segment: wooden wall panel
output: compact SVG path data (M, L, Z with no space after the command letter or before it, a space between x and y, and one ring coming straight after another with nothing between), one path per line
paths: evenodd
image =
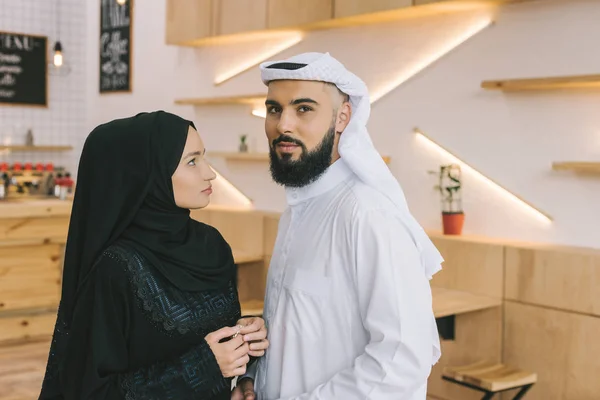
M190 214L191 218L200 222L210 225L210 221L211 213L209 209L200 209L198 210L192 210Z
M196 39L210 36L214 34L213 20L212 2L217 0L167 0L166 9L166 44L179 44Z
M0 316L0 342L18 342L31 339L35 339L52 336L56 319L56 312L47 312L45 313L36 314L26 315L28 314L7 316L4 315Z
M215 34L220 35L225 35L266 29L267 25L267 0L219 0L215 6L217 13L215 24Z
M596 400L600 391L600 342L597 337L600 330L600 318L510 302L505 303L505 328L504 361L537 373L538 381L525 398L529 400L567 399L588 400ZM505 395L505 399L512 398Z
M482 243L443 237L432 237L433 242L441 253L445 260L442 271L436 274L432 280L432 285L452 289L467 291L473 293L499 298L503 296L503 246L491 243Z
M268 0L268 14L267 25L269 29L277 28L296 27L301 25L314 23L331 19L333 16L333 0L306 0L301 2L295 1Z
M358 15L378 12L402 8L413 6L412 5L413 0L371 0L367 1L361 0L335 0L334 11L334 18L341 18Z
M25 246L0 248L0 311L54 306L58 304L60 296L61 269L63 246L59 245L42 245L38 246Z
M257 255L258 261L238 263L238 294L241 302L251 300L262 300L264 296L266 283L266 269L264 261L264 240L265 234L263 213L262 212L229 210L216 208L196 210L191 213L192 218L217 228L235 252L247 255Z
M68 200L50 199L38 199L34 200L24 199L12 200L3 200L0 209L0 219L25 218L65 217L69 218L72 206L72 202Z
M506 298L525 303L547 306L565 310L569 310L592 315L600 316L600 250L580 249L557 247L542 247L524 248L509 246L506 250L506 283L505 294Z
M230 245L234 249L242 251L247 254L262 254L263 250L263 244L264 228L263 217L260 212L217 209L205 209L203 210L196 210L191 213L191 217L214 227L220 232Z
M263 250L263 245L264 227L262 215L258 213L241 211L239 212L230 212L218 210L211 210L211 225L218 229L231 246L233 248L239 249L252 254L261 254Z
M495 308L456 316L456 341L442 341L442 358L434 367L429 379L428 394L444 400L478 400L482 397L481 393L441 380L442 372L444 366L468 364L483 359L499 362L502 356L502 307Z
M0 241L7 240L16 240L55 239L66 240L68 231L69 221L69 217L49 217L47 218L28 218L0 219Z
M50 344L50 340L44 340L31 343L23 343L17 346L4 346L0 347L0 399L5 400L18 400L37 399L39 396L48 358Z
M241 302L252 300L263 300L264 298L266 283L266 278L265 274L264 261L261 260L257 262L242 264L238 266L238 294Z

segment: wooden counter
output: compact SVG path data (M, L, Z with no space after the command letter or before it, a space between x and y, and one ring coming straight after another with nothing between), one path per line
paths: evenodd
M442 340L442 358L432 371L429 382L429 395L442 400L461 400L480 399L480 394L441 380L444 366L467 364L482 360L508 363L538 374L538 382L527 395L529 400L554 399L594 399L600 391L600 348L596 336L600 329L600 250L496 239L473 236L449 236L427 231L445 259L442 271L435 275L431 283L436 317L455 316L455 337L451 340ZM18 338L49 336L53 328L55 315L49 311L58 302L61 258L68 221L65 203L20 205L0 205L0 341ZM267 272L278 227L279 214L211 207L192 213L192 217L216 227L230 244L239 267L239 292L244 311L249 314L261 313Z
M72 202L68 200L62 200L49 198L47 199L10 199L0 200L0 219L50 217L61 217L70 216L72 206Z
M0 343L10 342L50 335L53 329L60 295L63 257L72 203L56 199L33 199L29 200L0 200Z

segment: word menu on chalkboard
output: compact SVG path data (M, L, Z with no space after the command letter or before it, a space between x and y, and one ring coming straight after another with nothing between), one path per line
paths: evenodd
M39 106L47 106L47 37L43 36L4 32L0 32L0 104Z
M131 91L131 53L132 49L131 45L132 33L132 0L126 0L122 6L116 0L101 0L100 43L100 93L121 92L126 92Z

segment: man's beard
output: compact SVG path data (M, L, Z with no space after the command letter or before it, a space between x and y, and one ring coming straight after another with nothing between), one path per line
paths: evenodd
M284 134L274 140L270 149L270 169L273 180L278 184L289 187L303 187L317 180L327 169L331 164L333 150L335 137L335 127L333 123L327 133L317 147L313 150L309 152L303 143ZM280 158L276 152L277 144L282 142L287 142L299 145L302 149L302 153L298 160L292 160L292 154L284 153Z

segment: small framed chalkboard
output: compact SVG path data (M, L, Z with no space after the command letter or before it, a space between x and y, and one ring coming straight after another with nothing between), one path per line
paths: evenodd
M116 0L101 0L100 25L100 61L99 70L100 74L99 89L100 93L130 92L132 89L132 20L133 0L125 0L123 5L119 4Z
M0 104L47 107L48 91L47 58L48 54L47 45L48 41L46 36L41 36L7 32L0 32Z

